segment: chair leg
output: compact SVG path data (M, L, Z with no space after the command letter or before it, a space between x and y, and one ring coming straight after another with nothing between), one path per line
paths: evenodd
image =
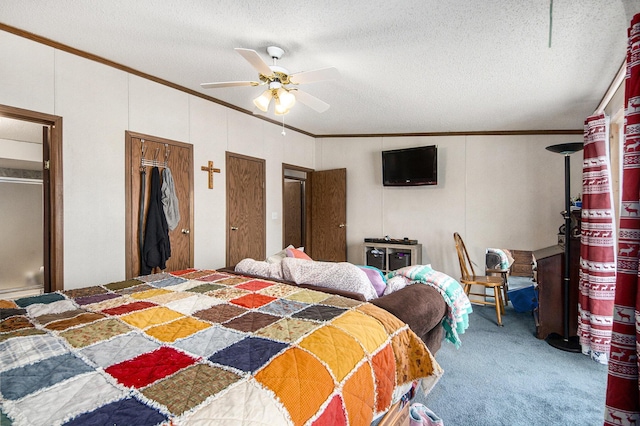
M495 287L494 288L494 296L496 311L498 326L502 326L501 314L502 308L502 299L500 294L500 290L497 286Z
M504 296L504 303L506 307L508 304L509 299L508 298L508 274L506 273L502 273L503 282L504 284L503 288Z
M505 309L508 305L508 296L507 294L508 290L505 286L505 288L503 288L504 295L503 298L503 302Z

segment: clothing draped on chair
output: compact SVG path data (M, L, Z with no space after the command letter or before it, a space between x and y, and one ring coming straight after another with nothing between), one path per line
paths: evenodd
M603 364L607 364L611 338L612 319L615 290L616 271L614 243L615 239L615 231L611 185L610 160L608 152L609 119L603 114L589 117L585 122L584 143L580 257L578 319L578 334L583 354L588 355L594 360Z
M622 162L623 166L616 287L610 357L609 363L604 425L637 424L640 419L638 360L638 345L640 341L640 303L638 291L639 281L640 217L638 212L640 207L640 51L640 13L631 20L627 56L627 72L625 86L625 138Z

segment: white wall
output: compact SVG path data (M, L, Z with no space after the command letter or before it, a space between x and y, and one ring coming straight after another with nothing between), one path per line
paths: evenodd
M125 243L124 132L128 130L194 144L195 266L208 269L225 265L225 150L266 159L267 254L281 250L282 226L282 162L315 169L347 168L348 258L355 263L363 262L360 245L365 237L387 236L417 238L424 246L423 262L456 277L459 273L451 233L460 231L477 263L482 264L486 246L533 250L557 243L557 229L563 222L559 213L564 207L564 158L543 148L551 144L581 140L582 136L480 136L315 139L289 130L283 138L278 126L124 72L0 31L0 58L11 58L0 65L0 104L63 116L65 289L124 279ZM439 145L439 185L433 187L383 188L381 182L381 150L429 144ZM207 189L206 176L199 168L211 159L223 172L215 175L215 189ZM581 190L580 153L572 155L573 196Z
M13 140L0 138L0 158L5 159L24 161L35 162L39 165L42 161L42 143L30 143L17 140Z
M560 213L564 208L564 156L547 151L544 147L554 144L582 140L582 135L564 136L461 136L365 138L327 138L317 141L317 169L347 168L347 223L348 261L356 263L363 262L361 245L365 237L384 237L417 239L423 246L423 263L431 263L434 268L457 278L460 274L452 235L455 231L461 234L473 259L483 269L485 248L492 247L525 250L534 250L556 244L558 228L565 222ZM438 145L438 166L439 182L437 186L406 187L383 187L381 173L381 150L433 144ZM571 155L572 196L581 192L582 152Z
M0 32L0 57L5 58L0 67L0 104L63 116L64 240L64 288L69 289L125 279L125 192L124 147L126 130L194 144L194 213L195 267L213 268L225 266L225 150L266 159L267 225L267 253L280 250L282 237L281 162L314 168L314 139L290 130L283 139L280 127L119 70L4 32ZM214 190L207 189L207 176L199 168L210 160L223 171L215 176Z

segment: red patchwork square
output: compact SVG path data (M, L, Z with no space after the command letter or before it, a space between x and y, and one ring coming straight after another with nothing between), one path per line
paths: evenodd
M232 300L230 302L237 305L249 308L249 309L256 308L260 307L267 304L276 299L276 298L260 294L251 293Z
M197 271L197 269L193 268L190 268L186 269L177 271L173 271L172 270L171 275L178 276Z
M110 315L117 316L152 307L157 306L156 304L150 302L144 301L135 302L120 306L103 310L102 312Z
M105 371L112 376L120 383L128 387L142 388L158 380L173 374L178 371L195 363L196 359L174 349L169 347L162 347L152 352L145 353L129 360L108 367Z
M240 288L252 291L257 291L267 287L269 287L273 285L273 283L257 280L253 280L236 286L236 288Z

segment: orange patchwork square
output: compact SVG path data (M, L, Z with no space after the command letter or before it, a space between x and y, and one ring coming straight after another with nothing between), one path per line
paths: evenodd
M369 354L374 353L378 348L384 344L387 338L387 334L381 323L376 319L357 311L349 311L333 320L330 324L346 331L353 337L358 340Z
M343 388L343 398L350 424L364 424L368 425L372 422L374 401L374 391L371 367L368 363L364 363L358 369L346 382Z
M173 342L181 338L187 337L201 330L211 327L211 324L188 317L184 317L170 323L152 327L146 330L145 333L163 342Z
M143 329L168 322L184 316L183 314L164 307L155 307L125 315L120 317L120 319L129 324L138 328Z
M387 332L391 334L403 327L405 324L392 314L377 306L369 303L360 305L356 309L362 312L377 319L384 327Z
M260 307L269 303L276 299L272 297L260 294L252 293L229 301L234 304L252 309Z
M166 293L171 293L171 291L163 289L154 289L156 288L144 291L135 293L130 296L133 298L139 300L147 299L161 295L168 294Z
M395 384L395 367L396 369L394 353L390 345L387 345L372 358L372 363L375 374L375 380L377 392L376 407L376 412L382 412L386 410L390 407L392 400L392 396Z
M298 348L293 347L272 360L266 367L255 375L255 379L274 392L288 411L295 425L302 425L313 415L332 393L334 388L333 380L323 364L312 355ZM298 387L287 386L293 382L298 383Z
M15 302L8 300L0 300L0 308L5 309L14 309L18 308L18 306Z
M330 326L325 326L318 329L302 340L299 345L313 354L326 364L330 369L337 381L340 382L350 373L355 366L364 356L364 352L362 348L355 339L340 329Z

